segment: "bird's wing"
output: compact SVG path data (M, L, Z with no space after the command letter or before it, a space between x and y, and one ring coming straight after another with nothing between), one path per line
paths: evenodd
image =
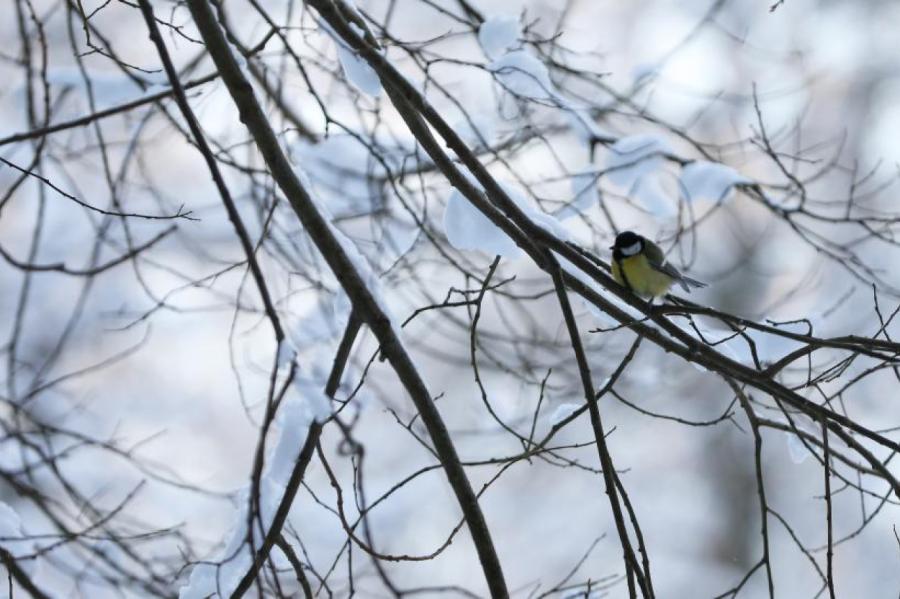
M645 240L644 253L651 268L670 277L675 281L686 291L690 291L689 285L693 285L699 287L705 286L705 284L690 278L683 276L675 266L667 262L664 254L661 248L657 245L649 240Z
M645 239L644 248L644 253L650 266L654 269L675 279L681 279L682 275L675 267L667 262L664 254L661 248L651 241Z

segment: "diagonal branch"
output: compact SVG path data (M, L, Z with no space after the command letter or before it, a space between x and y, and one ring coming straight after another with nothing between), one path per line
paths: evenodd
M368 326L380 343L382 353L386 356L416 407L431 437L439 459L464 514L492 596L505 598L509 595L498 557L480 506L458 456L449 433L423 380L377 297L367 285L337 234L321 213L281 149L277 137L225 38L207 0L189 0L187 4L197 27L238 109L241 120L248 128L274 179L319 251L351 300L353 309Z
M5 549L0 546L0 559L12 578L35 599L49 599L51 596L43 592L31 579L18 563L15 557ZM10 597L13 597L12 592L12 588L10 588Z

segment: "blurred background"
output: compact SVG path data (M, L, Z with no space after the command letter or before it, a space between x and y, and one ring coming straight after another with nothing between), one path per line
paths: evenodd
M273 374L277 348L244 255L210 175L170 94L168 82L137 6L120 1L16 0L0 6L0 159L0 421L0 499L10 507L0 545L23 559L37 585L58 597L176 596L197 560L220 560L249 484L271 381L283 382L292 359L302 381L322 385L347 319L348 300L272 181L220 80L211 77L186 91L252 239L290 343ZM676 266L710 284L690 299L757 322L809 319L789 329L824 337L852 334L889 340L900 292L894 236L900 129L900 4L880 1L619 1L357 0L357 7L393 63L530 209L554 215L569 238L606 261L616 232L632 228L658 242ZM473 331L475 306L439 306L477 295L490 268L498 235L465 211L445 214L453 189L435 169L367 68L320 24L315 10L296 1L222 2L232 39L254 54L247 70L289 157L342 231L365 257L394 319L410 352L452 433L482 504L513 596L627 596L621 553L586 413L556 433L553 454L511 460L524 446L506 427L537 440L584 401L572 351L550 279L523 255L503 254ZM600 407L611 452L643 532L658 597L717 597L738 585L763 554L752 430L724 380L644 341ZM364 328L338 393L344 419L366 452L362 479L343 448L341 428L326 425L322 445L355 517L354 482L362 482L368 504L435 459L412 433L423 435L412 404ZM826 539L823 465L794 434L766 427L762 449L772 569L777 597L822 597ZM900 595L900 512L884 481L840 463L832 481L836 596L878 598ZM390 596L368 556L346 542L325 468L314 458L285 530L305 563L327 580L322 596ZM895 370L826 349L780 373L779 381L890 437L900 417ZM412 478L368 514L374 544L386 553L422 555L440 548L460 519L459 507L439 468ZM433 560L385 563L390 579L401 589L448 586L421 596L488 595L465 527ZM596 385L602 385L630 350L636 335L572 296ZM152 3L183 84L215 72L185 5L159 0ZM773 335L757 337L762 361L771 363L796 347ZM730 167L692 184L683 171L695 159ZM42 136L17 135L110 109L110 115ZM767 597L765 573L758 569L737 596ZM788 423L770 398L750 392L762 416ZM745 360L749 349L738 338L716 348ZM290 572L281 573L284 595L302 596ZM800 417L795 426L818 438L819 424ZM813 385L810 379L838 364L842 367ZM728 333L710 318L712 337ZM261 10L281 27L274 36Z

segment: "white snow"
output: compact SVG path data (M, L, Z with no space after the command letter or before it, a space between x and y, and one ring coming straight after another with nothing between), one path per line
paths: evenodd
M7 539L18 538L22 536L22 530L21 521L18 515L7 503L0 501L0 538Z
M616 185L630 191L638 180L650 173L657 171L663 164L662 154L671 153L671 147L665 139L658 136L647 134L641 134L622 138L609 148L610 152L606 162L607 178Z
M489 256L499 255L511 259L521 257L524 253L500 228L496 226L463 196L458 190L454 189L448 199L444 214L443 225L448 240L456 249L481 251ZM530 201L521 189L516 186L500 182L499 184L510 198L531 221L562 240L568 240L570 235L561 222L554 217L542 211Z
M311 379L302 377L298 375L293 382L294 387L303 402L304 409L308 411L308 416L321 423L328 419L332 414L332 410L331 401L324 391L325 382L324 378L315 377Z
M282 368L292 362L296 354L295 350L288 341L284 340L278 345L276 360L276 368Z
M322 422L332 415L331 400L324 393L325 377L314 363L310 374L298 373L292 383L296 393L287 395L278 409L273 427L278 433L277 441L267 454L259 489L260 519L254 519L256 539L262 539L272 522L285 488L313 421ZM180 589L179 599L199 599L211 596L229 596L246 572L252 561L250 549L246 542L250 488L246 486L238 495L233 526L224 549L206 563L197 564L192 571L188 583ZM313 307L310 313L291 329L293 348L299 343L308 344L311 337L320 337L324 340L335 338L338 323L343 326L349 316L350 303L342 292L330 301L325 298ZM386 303L380 294L380 282L364 256L360 254L355 244L331 223L332 216L316 195L303 170L298 168L296 172L303 185L309 189L312 200L346 254L382 308L386 310Z
M295 171L303 186L309 191L310 197L317 210L322 216L334 237L351 263L382 312L388 317L398 337L401 333L400 321L395 317L385 296L382 284L379 276L373 269L369 261L360 251L356 243L352 240L333 224L333 217L331 212L312 187L304 169L295 166ZM349 311L349 301L346 305Z
M228 536L229 540L224 549L219 554L216 560L222 560L221 564L206 562L196 565L191 572L188 583L179 590L179 599L206 599L212 597L225 597L231 594L251 564L251 556L248 548L242 544L246 537L246 523L247 494L245 489L238 498L240 508L236 509L235 523Z
M599 327L605 329L611 329L619 326L620 325L619 321L614 318L609 314L601 309L591 302L585 299L580 299L587 310L593 317Z
M703 199L718 202L724 201L729 198L731 191L736 184L749 183L752 181L743 176L731 167L720 163L704 161L695 161L685 166L682 170L680 181L681 188L685 198L689 201Z
M637 180L631 190L632 194L637 197L643 207L652 214L658 217L663 218L674 216L677 214L677 207L676 200L664 190L661 178L661 173L648 173Z
M279 432L278 440L273 450L269 452L260 484L259 493L262 529L254 531L258 541L265 533L271 524L291 473L308 434L315 408L311 404L319 400L310 397L286 396L276 415L274 426ZM245 543L247 536L247 512L249 504L249 488L245 487L238 495L233 527L228 536L228 541L216 557L193 568L187 584L180 589L179 599L204 599L211 596L229 596L247 571L252 559L249 546ZM254 526L259 527L258 520L254 519Z
M596 282L591 284L606 300L617 308L624 312L632 319L636 321L646 321L646 316L611 293L603 291ZM622 326L622 324L612 316L584 298L583 302L588 311L592 314L601 328L613 328ZM644 322L649 326L655 326L651 321ZM578 278L587 279L586 274ZM571 273L574 267L567 269Z
M580 408L584 404L570 403L563 403L558 406L551 415L550 420L551 425L555 425L563 421Z
M711 328L704 323L695 321L696 330L686 318L672 318L672 322L693 338L697 339L706 344L711 346L716 351L733 360L740 361L738 354L733 348L731 344L734 340L731 338L736 334L729 329L725 329ZM708 370L699 364L693 363L698 370Z
M612 183L638 199L643 207L655 216L665 218L677 214L676 200L664 190L662 177L667 174L662 168L665 154L671 153L671 147L663 137L647 134L641 134L622 138L610 147L605 167L606 171L605 177Z
M332 38L336 45L338 57L347 80L361 92L374 97L380 95L382 88L378 75L365 59L360 56L323 20L319 20L319 26ZM351 22L349 24L360 37L364 37L365 32L355 24Z
M137 92L144 94L129 78L120 76L117 72L111 71L107 72L95 69L90 71L90 81L98 111L134 99ZM57 88L71 87L79 90L78 94L86 96L85 82L79 69L73 66L54 66L47 69L47 80L50 85ZM13 92L25 98L25 87L13 87ZM167 80L163 74L162 78Z
M542 211L530 201L522 189L517 186L502 182L498 182L506 193L530 220L563 241L569 240L570 236L568 232L559 220L555 217Z
M747 329L745 332L754 343L758 359L763 363L774 363L789 353L803 346L802 342L792 340L779 335L771 334L755 330ZM753 361L749 345L746 340L737 336L734 340L728 342L730 347L737 353L739 361L752 366ZM777 327L788 332L806 334L806 327L801 324Z
M335 133L314 144L304 140L297 143L293 148L293 160L296 165L301 165L305 178L313 184L317 197L333 216L340 217L374 211L381 206L382 199L379 186L371 180L386 177L386 171L382 162L374 159L369 147L353 135L345 133ZM408 147L401 141L394 138L388 140L368 139L368 143L378 144L377 151L390 168L400 168L404 160L414 149L411 142Z
M600 139L608 139L613 138L612 134L600 127L591 115L588 109L584 108L578 108L562 98L557 98L561 105L566 111L571 129L582 141L590 143Z
M789 456L794 464L801 464L809 457L810 452L800 439L795 433L784 431L786 438Z
M567 204L560 208L554 215L558 219L563 220L579 214L582 214L593 207L599 205L600 200L600 196L598 184L599 174L594 170L586 170L572 176L571 180L572 188L572 200Z
M449 198L444 212L443 227L448 240L453 247L460 250L475 250L483 252L491 256L499 255L508 258L516 258L522 256L522 250L517 247L513 240L497 227L462 195L458 190L454 189Z
M491 115L484 111L476 111L468 112L468 118L464 117L455 122L452 126L455 132L465 141L466 145L473 149L491 145L497 139L496 125L496 121Z
M374 69L361 57L352 50L339 42L337 46L339 59L346 77L350 83L360 91L376 98L381 93L382 89L380 79ZM351 22L350 27L354 29L359 36L364 37L363 30Z
M329 221L329 225L336 239L353 265L372 297L383 313L390 321L398 337L401 331L400 322L395 316L385 295L383 286L380 277L372 268L368 260L360 251L354 242Z
M285 353L291 360L299 349L318 343L329 342L340 336L347 322L350 305L349 300L344 292L341 290L333 294L322 293L314 303L305 304L306 311L298 317L288 316L287 342L282 344Z
M525 50L517 50L508 53L490 63L488 68L499 82L510 92L523 98L537 100L551 100L557 96L545 65L538 59Z
M517 18L508 16L494 16L483 22L478 31L479 42L487 57L493 59L499 56L504 52L517 46L522 35L521 26Z

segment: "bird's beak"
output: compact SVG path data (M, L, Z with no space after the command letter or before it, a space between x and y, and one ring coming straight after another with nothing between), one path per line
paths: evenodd
M615 246L609 246L609 248L607 249L614 250L615 248Z

